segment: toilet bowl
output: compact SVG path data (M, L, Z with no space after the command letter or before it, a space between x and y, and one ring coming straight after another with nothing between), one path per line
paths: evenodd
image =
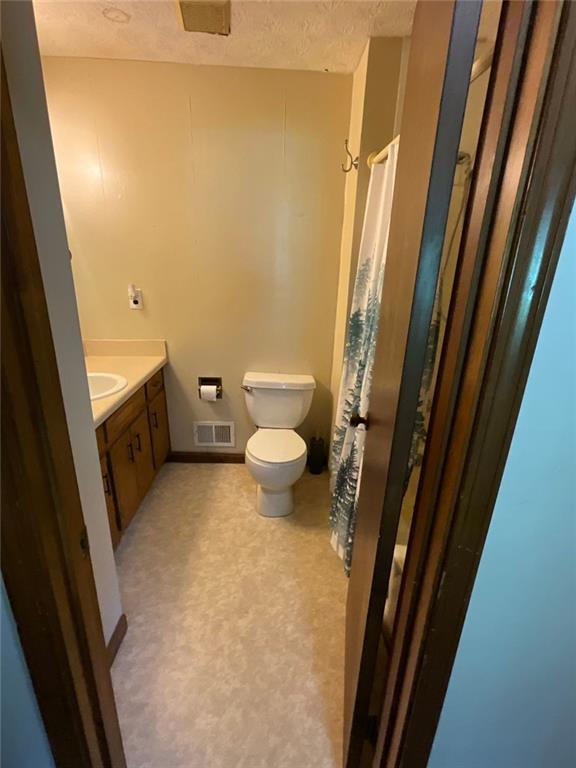
M292 486L301 476L305 468L307 451L305 442L295 431L284 429L259 429L248 441L245 454L246 466L258 484L257 499L257 511L264 517L277 517L289 515L293 510L293 495Z
M257 512L266 517L279 517L289 515L293 510L293 485L301 476L305 468L307 455L306 442L293 430L302 423L309 410L315 386L314 378L306 374L288 374L247 372L244 377L242 385L248 410L258 430L247 442L245 458L247 468L258 484L257 497Z

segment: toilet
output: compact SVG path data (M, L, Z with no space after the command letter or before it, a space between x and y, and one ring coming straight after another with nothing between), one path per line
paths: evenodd
M246 466L258 484L257 497L257 511L264 517L279 517L289 515L293 510L293 485L301 476L306 465L307 449L305 441L293 430L302 423L309 410L315 387L315 380L311 375L246 372L242 384L249 413L258 430L247 442L245 456Z

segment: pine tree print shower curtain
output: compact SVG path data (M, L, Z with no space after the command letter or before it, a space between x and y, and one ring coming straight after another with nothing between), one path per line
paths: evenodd
M343 560L345 570L349 574L351 564L356 512L366 431L364 426L350 427L351 414L367 415L384 275L398 147L392 144L385 162L372 166L367 198L353 298L348 325L343 366L330 459L331 483L332 496L330 518L332 546Z

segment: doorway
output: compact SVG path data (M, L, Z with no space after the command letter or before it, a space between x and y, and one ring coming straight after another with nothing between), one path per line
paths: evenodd
M359 764L360 754L363 750L358 748L364 738L370 738L369 734L366 728L366 723L362 724L361 722L367 715L373 691L365 688L366 693L363 691L356 691L356 695L354 698L354 714L352 718L352 722L351 739L347 751L347 760L349 765L354 765ZM92 746L95 755L97 751L98 747L106 751L106 744L110 744L110 734L114 729L114 722L107 725L100 733L96 733L94 737L94 742ZM472 67L474 59L474 42L475 44L474 34L469 37L464 33L463 38L467 41L465 47L467 51L469 67ZM94 701L102 701L108 694L96 685L93 691L88 693ZM450 179L450 184L444 187L447 191L445 196L446 200L446 216L449 217L450 200L452 184ZM386 569L379 574L381 579L385 579L384 590L382 593L382 584L380 584L380 597L386 596L386 584L388 583ZM90 660L90 655L98 654L98 650L88 649L91 653L85 653L84 658L84 662L89 665L94 662ZM457 146L453 146L453 158L454 166L458 166ZM363 657L361 667L365 668L360 670L364 676L367 669L364 666L364 658L365 654L363 650ZM466 98L462 97L461 106L462 104L462 114L464 111L465 99ZM446 25L446 31L452 26L452 20ZM110 760L103 759L102 764L110 764ZM96 758L89 764L99 764ZM64 539L64 546L68 546L69 542ZM230 467L231 470L241 469L239 467ZM185 470L181 467L174 467L175 471L180 469ZM448 44L446 44L446 52L450 51ZM402 132L404 138L406 135L404 128ZM380 627L376 634L380 637ZM358 706L358 697L360 697L360 706ZM365 682L362 679L360 682L365 686ZM467 87L467 82L464 91L464 97ZM80 638L82 635L82 630L80 627ZM120 765L120 762L113 763L115 765ZM440 75L438 83L442 82ZM458 223L458 216L456 216L456 223ZM354 565L352 573L354 578ZM363 696L366 701L361 701ZM362 730L363 732L362 736L359 735ZM219 470L225 467L218 467ZM76 546L76 539L73 544ZM385 605L382 603L382 610ZM372 431L372 436L376 433ZM168 487L172 484L168 482ZM358 753L353 751L358 749ZM454 61L451 65L455 66ZM362 512L362 506L359 511ZM433 303L429 306L432 308ZM380 613L380 618L383 616ZM463 113L461 118L463 119ZM364 636L362 639L365 640Z

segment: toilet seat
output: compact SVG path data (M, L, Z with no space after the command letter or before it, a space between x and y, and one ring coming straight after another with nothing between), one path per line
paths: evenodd
M250 437L246 446L246 451L253 460L266 464L287 464L299 461L306 453L307 449L305 441L292 429L268 429L262 428Z

